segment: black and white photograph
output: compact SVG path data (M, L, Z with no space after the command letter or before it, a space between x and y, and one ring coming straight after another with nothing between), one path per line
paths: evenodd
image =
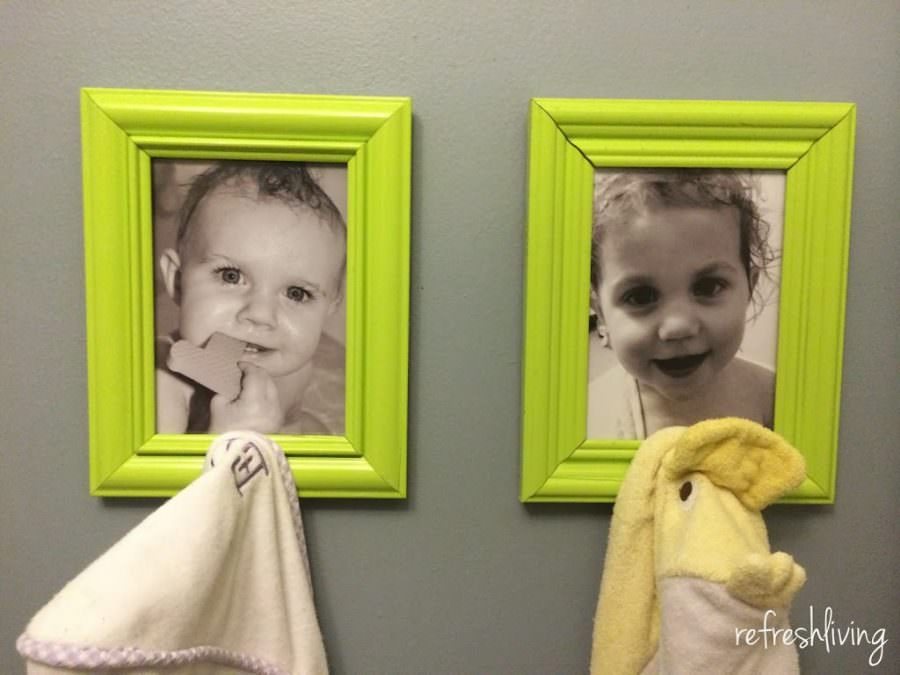
M243 429L264 433L344 435L345 389L345 314L347 167L343 165L264 161L153 160L154 296L157 434L214 433Z
M783 222L785 179L784 172L689 169L602 169L595 171L591 250L591 290L587 438L641 440L663 427L690 424L709 418L735 416L773 427L780 257Z

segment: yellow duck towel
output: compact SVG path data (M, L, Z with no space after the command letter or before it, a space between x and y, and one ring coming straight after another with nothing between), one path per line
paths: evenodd
M787 553L771 553L761 510L805 479L804 457L777 434L744 419L726 418L705 421L688 428L674 427L658 431L641 444L623 481L614 508L593 633L591 675L766 673L799 673L796 648L784 644L748 645L736 639L736 630L761 627L769 609L769 625L785 629L790 601L805 581L805 572Z

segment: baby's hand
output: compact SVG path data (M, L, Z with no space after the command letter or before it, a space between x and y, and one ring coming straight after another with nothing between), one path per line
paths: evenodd
M240 361L239 366L242 372L240 395L232 401L225 395L217 395L212 398L210 406L210 433L217 434L228 431L249 430L261 433L278 433L284 423L284 418L275 384L272 378L265 370L254 364Z

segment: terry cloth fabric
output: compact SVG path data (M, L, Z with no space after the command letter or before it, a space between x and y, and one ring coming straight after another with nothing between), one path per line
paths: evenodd
M594 627L591 675L770 673L775 675L800 672L794 645L737 644L737 629L785 628L791 598L805 581L805 572L787 553L771 553L761 510L805 479L803 456L776 434L755 423L735 417L704 421L691 427L669 427L650 436L639 448L621 485L614 508Z
M234 432L217 437L208 450L202 475L143 521L67 585L35 615L16 644L30 675L81 672L161 673L166 675L248 673L263 675L327 674L325 651L315 611L304 534L294 481L281 447L265 437L251 432Z

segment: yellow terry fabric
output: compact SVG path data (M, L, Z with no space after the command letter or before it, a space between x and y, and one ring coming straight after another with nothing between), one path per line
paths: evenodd
M654 496L657 475L663 455L671 448L683 431L679 426L658 431L645 441L635 455L620 487L614 508L594 627L591 666L591 675L639 672L650 659L657 641L658 619L658 605L655 594L654 543Z
M687 473L695 471L705 474L714 484L731 492L748 509L759 511L802 482L805 477L805 463L799 452L778 435L762 426L739 418L721 418L702 422L686 429L663 461L669 480L676 480Z
M785 607L806 578L803 571L786 553L771 554L761 509L804 480L805 468L802 456L779 436L755 423L735 417L704 421L689 428L675 427L661 430L642 443L621 485L614 510L594 626L591 675L629 675L642 672L653 659L660 641L660 603L659 584L662 579L691 578L720 585L733 597L753 607ZM700 644L685 649L704 649Z
M692 473L674 481L662 479L660 488L663 493L656 501L655 554L655 570L657 578L680 576L698 577L722 583L727 582L738 563L752 553L768 550L767 533L761 514L747 510L731 492L720 489L701 473ZM692 485L691 508L682 508L679 490L686 481Z

